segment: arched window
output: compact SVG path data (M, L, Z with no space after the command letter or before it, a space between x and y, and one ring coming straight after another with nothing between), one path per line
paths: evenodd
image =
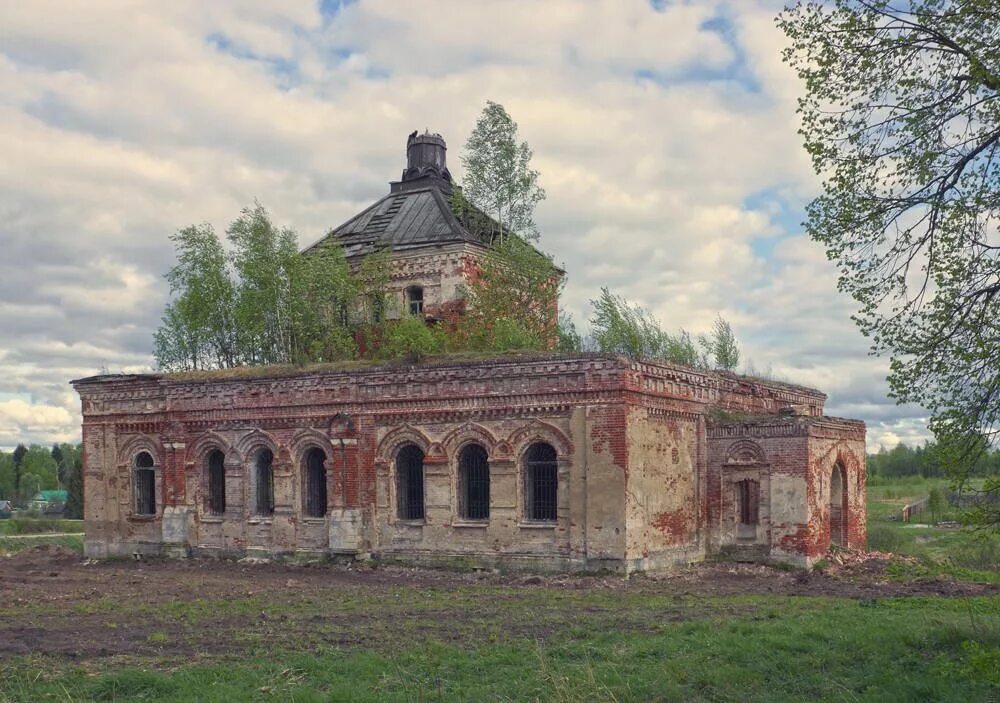
M410 520L423 520L425 515L424 506L424 483L423 468L424 452L414 444L408 444L398 451L396 462L397 515L399 519Z
M557 454L555 449L547 443L540 442L531 445L525 454L524 467L524 477L525 519L537 521L555 521L557 514L557 490L558 486L557 467Z
M736 482L736 491L739 525L754 526L758 524L759 520L759 485L758 481L750 479L744 479Z
M139 515L156 515L155 475L154 460L150 452L142 451L134 459L135 512Z
M267 516L274 515L274 499L273 453L267 448L262 448L257 451L254 461L254 477L256 492L255 511L257 515Z
M326 515L327 509L327 473L325 465L326 458L325 451L315 446L307 452L304 459L305 477L305 512L308 517L322 517Z
M208 512L214 515L220 515L224 513L226 508L225 483L225 456L222 451L215 449L208 454L207 459L208 497Z
M411 315L421 315L423 312L423 288L420 286L412 286L406 289L406 295L408 310Z
M490 488L490 476L487 451L479 444L469 444L462 449L459 455L458 478L458 498L459 514L463 519L478 520L489 519Z

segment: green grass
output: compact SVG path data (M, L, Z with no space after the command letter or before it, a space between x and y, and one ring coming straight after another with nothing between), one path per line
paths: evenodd
M890 574L899 578L928 577L949 577L986 582L1000 582L1000 533L968 526L957 528L942 528L929 524L935 521L963 521L964 511L951 508L934 517L927 511L912 518L911 523L903 523L898 519L903 506L926 497L935 486L947 490L949 481L942 479L925 479L919 476L893 479L881 479L868 486L868 545L870 549L889 552L912 557L918 561L914 564L896 563L890 567Z
M54 533L60 532L67 533L82 533L84 529L84 520L15 517L7 519L0 520L0 536L7 535Z
M180 701L283 700L306 701L450 701L455 700L542 701L780 701L784 700L875 701L896 700L987 701L1000 696L1000 603L986 598L915 598L860 602L827 598L751 597L698 599L700 610L687 620L651 619L643 631L621 629L619 618L634 608L652 614L665 606L662 595L630 597L611 609L540 638L503 636L493 641L463 635L458 628L448 636L421 637L419 627L397 642L363 647L324 644L279 648L264 642L249 646L243 655L229 658L197 657L176 660L136 657L125 665L111 661L83 666L47 657L12 658L0 665L0 701ZM609 603L603 592L595 602L588 592L531 591L534 606L583 611ZM514 621L531 620L533 611L516 598L505 605L504 617ZM155 643L169 642L171 635L157 629L148 638ZM366 614L378 618L380 607L374 600ZM745 612L733 616L734 604Z
M83 538L79 536L49 536L40 534L21 538L11 538L0 535L0 556L12 555L30 548L43 545L49 545L65 547L83 553Z
M1000 701L1000 599L985 597L914 597L857 599L776 595L710 596L656 592L655 581L616 588L522 587L471 582L422 585L356 582L314 590L295 585L262 588L250 575L236 588L152 600L137 581L134 593L113 596L99 592L77 601L0 603L0 627L25 627L56 631L81 623L129 638L130 645L110 654L92 648L79 657L40 653L0 658L0 703L19 701L780 701ZM870 490L869 533L871 546L912 555L917 561L893 563L890 574L901 580L928 576L997 581L998 539L962 529L910 528L886 519L900 504L925 496L929 483L902 482ZM0 538L0 552L47 542L79 548L80 538Z

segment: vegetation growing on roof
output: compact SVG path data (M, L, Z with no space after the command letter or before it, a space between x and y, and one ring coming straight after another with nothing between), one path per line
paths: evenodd
M718 316L710 336L699 335L696 342L689 332L682 329L675 335L667 333L648 310L612 292L606 287L601 289L601 296L591 301L594 316L591 320L594 342L600 351L624 354L629 357L668 361L703 368L715 368L730 371L737 367L740 357L738 343L729 323Z
M538 183L539 172L529 167L533 153L526 141L519 141L517 125L502 105L488 100L466 144L461 160L465 170L463 189L465 198L489 217L478 223L491 227L491 237L503 241L510 232L529 240L537 240L538 232L534 220L534 208L546 195Z

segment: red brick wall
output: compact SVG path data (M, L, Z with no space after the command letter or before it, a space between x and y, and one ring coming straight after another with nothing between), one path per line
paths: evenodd
M556 432L568 455L561 458L559 522L551 532L518 530L518 499L512 497L504 533L479 539L474 531L436 532L434 539L415 538L420 551L434 551L439 541L470 553L514 553L523 538L528 552L590 561L637 559L683 546L685 560L722 545L727 453L737 439L751 439L763 449L770 479L769 537L778 552L813 557L827 548L830 518L823 513L823 472L842 455L847 476L846 542L852 546L864 544L863 487L863 425L816 417L824 397L816 391L663 364L637 363L608 355L516 357L476 362L446 362L417 366L392 365L340 372L304 370L228 379L224 373L201 377L155 376L96 377L75 383L83 399L87 540L99 555L98 545L150 546L187 530L195 542L207 535L232 548L256 545L281 550L322 543L325 528L303 518L297 453L315 437L328 454L330 508L361 511L330 518L363 522L361 551L378 550L389 526L380 486L379 442L388 432L411 427L434 443L465 426L485 427L492 436L491 456L505 472L518 471L517 449L509 443L532 432ZM214 522L203 515L202 455L213 442L233 457L233 514ZM239 473L256 441L266 443L275 452L276 514L271 521L251 519L247 476ZM156 456L163 508L153 519L131 515L129 450L146 445ZM628 500L656 506L665 484L648 480L662 465L671 467L663 479L683 488L684 504L644 513L625 508ZM728 428L703 429L717 406L735 407L772 414ZM451 459L447 447L427 446L429 453L442 458L437 480L446 481ZM629 484L632 463L642 451L644 480ZM437 524L451 530L447 504L435 512ZM795 405L806 417L777 418L776 411ZM655 430L658 439L644 448L643 433ZM636 418L657 418L638 428ZM578 481L585 489L572 494Z

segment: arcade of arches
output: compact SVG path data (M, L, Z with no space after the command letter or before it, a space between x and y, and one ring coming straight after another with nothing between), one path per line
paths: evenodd
M831 545L864 546L864 424L822 415L823 394L808 388L598 354L576 354L341 370L323 368L235 376L224 374L99 376L74 382L84 408L86 553L95 557L134 554L275 554L301 552L448 564L452 559L536 570L656 570L723 551L804 565L821 557Z

